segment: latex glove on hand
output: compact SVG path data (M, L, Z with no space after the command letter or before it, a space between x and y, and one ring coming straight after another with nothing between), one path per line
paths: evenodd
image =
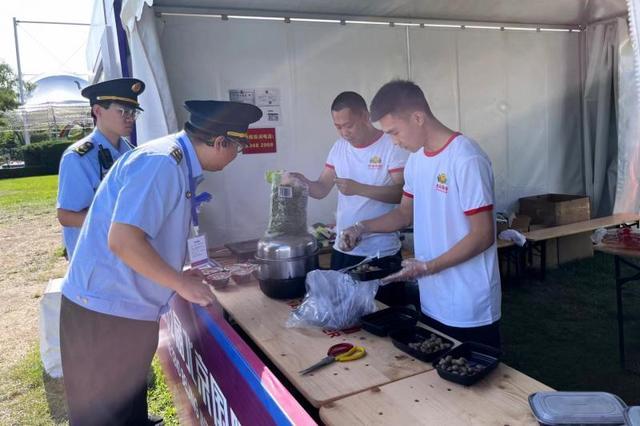
M360 222L356 222L356 224L341 231L339 237L339 249L347 252L353 250L360 242L365 231L365 227Z
M410 258L402 261L402 268L401 270L382 279L381 285L385 285L393 282L408 281L412 281L429 274L433 272L429 270L427 263L414 258Z

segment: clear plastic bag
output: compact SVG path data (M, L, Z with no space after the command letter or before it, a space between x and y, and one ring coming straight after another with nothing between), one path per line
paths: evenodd
M304 182L284 171L272 171L267 174L267 180L271 185L271 212L267 231L267 235L301 235L307 233L307 217L308 187Z
M336 330L348 328L358 324L361 317L378 310L374 300L379 286L379 280L358 282L347 274L336 271L322 270L315 270L307 273L306 282L307 292L300 306L291 312L286 323L286 327L318 327Z

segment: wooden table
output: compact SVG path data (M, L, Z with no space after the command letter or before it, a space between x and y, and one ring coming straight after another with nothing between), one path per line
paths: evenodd
M328 425L410 425L425 424L454 426L459 425L538 425L531 412L528 402L528 397L532 392L552 390L545 385L501 363L491 374L471 387L466 387L441 379L435 370L421 374L342 399L321 407L320 412L321 419Z
M610 216L569 224L550 227L528 232L524 234L531 247L535 247L539 250L541 259L540 271L542 280L545 280L546 270L546 244L547 240L554 239L558 240L560 238L593 231L600 228L608 228L623 225L638 225L640 219L640 215L632 213L619 213ZM559 254L560 250L558 246L558 264L559 262Z
M290 303L268 298L259 289L257 281L253 280L245 285L230 284L224 289L215 291L215 295L224 309L248 335L253 341L304 396L312 404L316 407L346 396L431 370L433 366L415 359L395 348L388 337L382 338L361 330L350 333L324 331L317 328L286 328L285 323L292 308ZM298 372L322 359L331 345L345 341L364 346L367 351L367 356L361 360L345 363L336 363L308 375L301 376Z
M604 253L614 256L614 276L616 284L617 317L618 325L619 355L620 364L623 369L625 368L625 353L624 330L623 308L622 299L622 288L624 284L634 281L640 281L640 266L625 259L640 259L640 250L634 250L612 247L602 244L595 246L595 250ZM621 263L633 269L635 273L632 275L623 277L621 273Z

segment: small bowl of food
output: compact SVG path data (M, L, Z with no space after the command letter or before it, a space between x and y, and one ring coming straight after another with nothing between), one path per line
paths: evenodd
M233 280L236 284L243 284L247 283L251 281L252 275L256 269L256 265L251 264L247 263L238 263L240 264L235 264L230 267L231 276Z
M212 285L216 289L220 289L225 287L228 285L231 275L231 271L219 271L206 275L205 280L208 284Z

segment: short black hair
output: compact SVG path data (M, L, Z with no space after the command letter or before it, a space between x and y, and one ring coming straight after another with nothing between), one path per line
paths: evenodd
M378 91L371 102L371 121L376 122L388 114L395 114L407 112L422 111L431 114L431 111L424 94L418 85L411 81L405 80L394 80L382 86Z
M367 106L365 101L363 97L357 93L352 91L346 91L339 94L334 100L331 106L331 111L339 111L348 108L354 112L368 112Z
M94 127L97 123L97 118L93 112L93 106L96 105L100 106L105 109L107 109L111 106L112 102L110 101L98 101L90 104L91 110L91 116L93 120L94 123Z

